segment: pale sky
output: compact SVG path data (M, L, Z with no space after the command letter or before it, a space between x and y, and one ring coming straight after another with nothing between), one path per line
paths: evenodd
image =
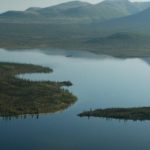
M0 12L3 12L9 10L24 10L30 7L47 7L53 5L54 5L65 2L69 1L73 1L71 0L0 0ZM102 1L103 0L81 0L84 1L92 3L98 3ZM150 0L130 0L133 1L150 1Z

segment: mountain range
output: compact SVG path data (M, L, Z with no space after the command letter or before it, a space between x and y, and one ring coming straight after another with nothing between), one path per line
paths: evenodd
M94 5L89 3L84 2L76 1L69 2L45 8L39 8L33 7L28 9L24 11L9 11L4 13L0 15L0 22L15 23L69 23L84 23L99 22L103 22L112 19L126 16L134 14L142 11L149 7L150 7L150 2L141 2L143 3L138 2L132 3L134 2L130 2L127 0L106 0L102 2Z
M131 2L127 0L106 0L102 2L95 5L83 2L77 1L69 2L45 8L39 8L33 7L28 9L24 11L9 11L4 13L0 15L0 47L7 48L43 48L41 49L50 48L59 48L81 50L87 50L93 52L125 57L128 56L150 56L150 2Z

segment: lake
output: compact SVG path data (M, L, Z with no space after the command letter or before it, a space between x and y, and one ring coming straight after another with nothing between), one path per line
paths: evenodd
M127 107L150 106L150 58L114 58L109 56L97 55L87 52L75 51L55 50L51 49L42 51L40 50L27 50L21 51L14 50L8 51L0 48L0 61L7 62L30 63L49 67L53 69L54 73L30 74L19 75L20 78L35 80L46 80L63 81L68 80L72 82L73 86L68 89L78 97L78 101L73 105L67 109L53 114L41 114L38 119L35 117L29 116L25 119L21 118L13 118L10 120L6 120L0 117L0 148L3 150L61 150L111 150L150 150L150 121L125 121L112 119L98 118L81 118L76 115L83 111L96 108L119 107Z

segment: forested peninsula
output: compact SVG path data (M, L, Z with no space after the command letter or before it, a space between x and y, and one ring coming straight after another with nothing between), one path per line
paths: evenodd
M13 116L29 114L51 113L54 112L65 109L75 102L77 98L71 93L67 90L61 87L64 86L70 86L73 84L69 81L60 82L42 81L33 81L20 79L16 77L17 74L24 73L47 73L52 72L52 69L45 67L35 65L27 64L5 63L0 62L0 116Z

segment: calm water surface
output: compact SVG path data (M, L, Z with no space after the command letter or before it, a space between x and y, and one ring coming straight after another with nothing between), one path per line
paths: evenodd
M47 66L53 69L55 71L50 74L30 74L20 75L21 78L36 80L52 80L59 81L70 80L74 85L68 89L78 97L78 101L67 110L53 114L42 114L38 119L30 117L23 119L4 120L0 117L0 149L5 150L81 150L146 150L150 150L150 121L139 122L129 121L109 120L97 118L81 118L77 117L77 114L85 110L89 110L91 108L124 107L143 106L150 106L150 58L142 59L138 58L120 59L104 56L97 56L91 53L68 51L70 52L57 50L55 51L49 50L44 53L38 50L28 51L7 51L0 48L0 61L38 64L43 66Z

